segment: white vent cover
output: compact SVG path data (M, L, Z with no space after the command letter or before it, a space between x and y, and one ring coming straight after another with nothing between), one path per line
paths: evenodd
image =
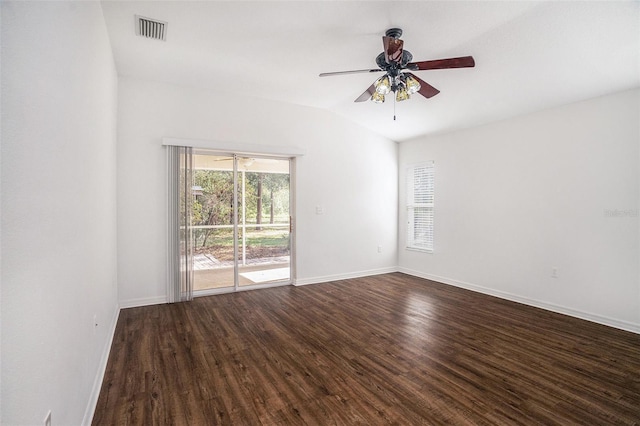
M162 41L166 41L167 22L157 20L144 17L143 16L135 15L135 21L136 33L137 35Z

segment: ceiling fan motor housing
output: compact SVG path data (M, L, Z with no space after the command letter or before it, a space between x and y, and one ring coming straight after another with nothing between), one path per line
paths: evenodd
M413 58L412 54L408 50L403 50L402 55L402 60L398 63L391 63L386 62L385 56L384 52L380 53L376 58L376 63L379 67L381 69L388 72L392 76L397 76L398 72L408 64Z

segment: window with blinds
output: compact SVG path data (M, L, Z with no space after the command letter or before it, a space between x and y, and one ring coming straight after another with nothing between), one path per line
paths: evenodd
M433 162L410 166L407 171L407 248L429 252L433 251L434 237L434 167Z

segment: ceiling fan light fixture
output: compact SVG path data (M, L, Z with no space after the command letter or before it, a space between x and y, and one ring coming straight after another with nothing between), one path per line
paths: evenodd
M372 101L375 103L382 103L385 101L385 97L384 94L382 94L376 91L377 92L374 92L371 98L371 102Z
M397 88L396 95L396 101L399 102L404 101L410 99L410 95L406 88L404 86Z
M385 95L389 93L391 91L391 87L389 79L387 75L385 75L377 80L374 84L377 93L381 95Z
M421 88L421 87L420 83L413 77L414 76L408 75L405 80L408 94L412 94L417 93Z

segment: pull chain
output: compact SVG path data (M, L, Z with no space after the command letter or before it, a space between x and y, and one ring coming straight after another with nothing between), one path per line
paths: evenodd
M397 97L393 96L394 102L394 113L393 120L396 121L396 98ZM394 93L395 95L395 92L391 92Z

